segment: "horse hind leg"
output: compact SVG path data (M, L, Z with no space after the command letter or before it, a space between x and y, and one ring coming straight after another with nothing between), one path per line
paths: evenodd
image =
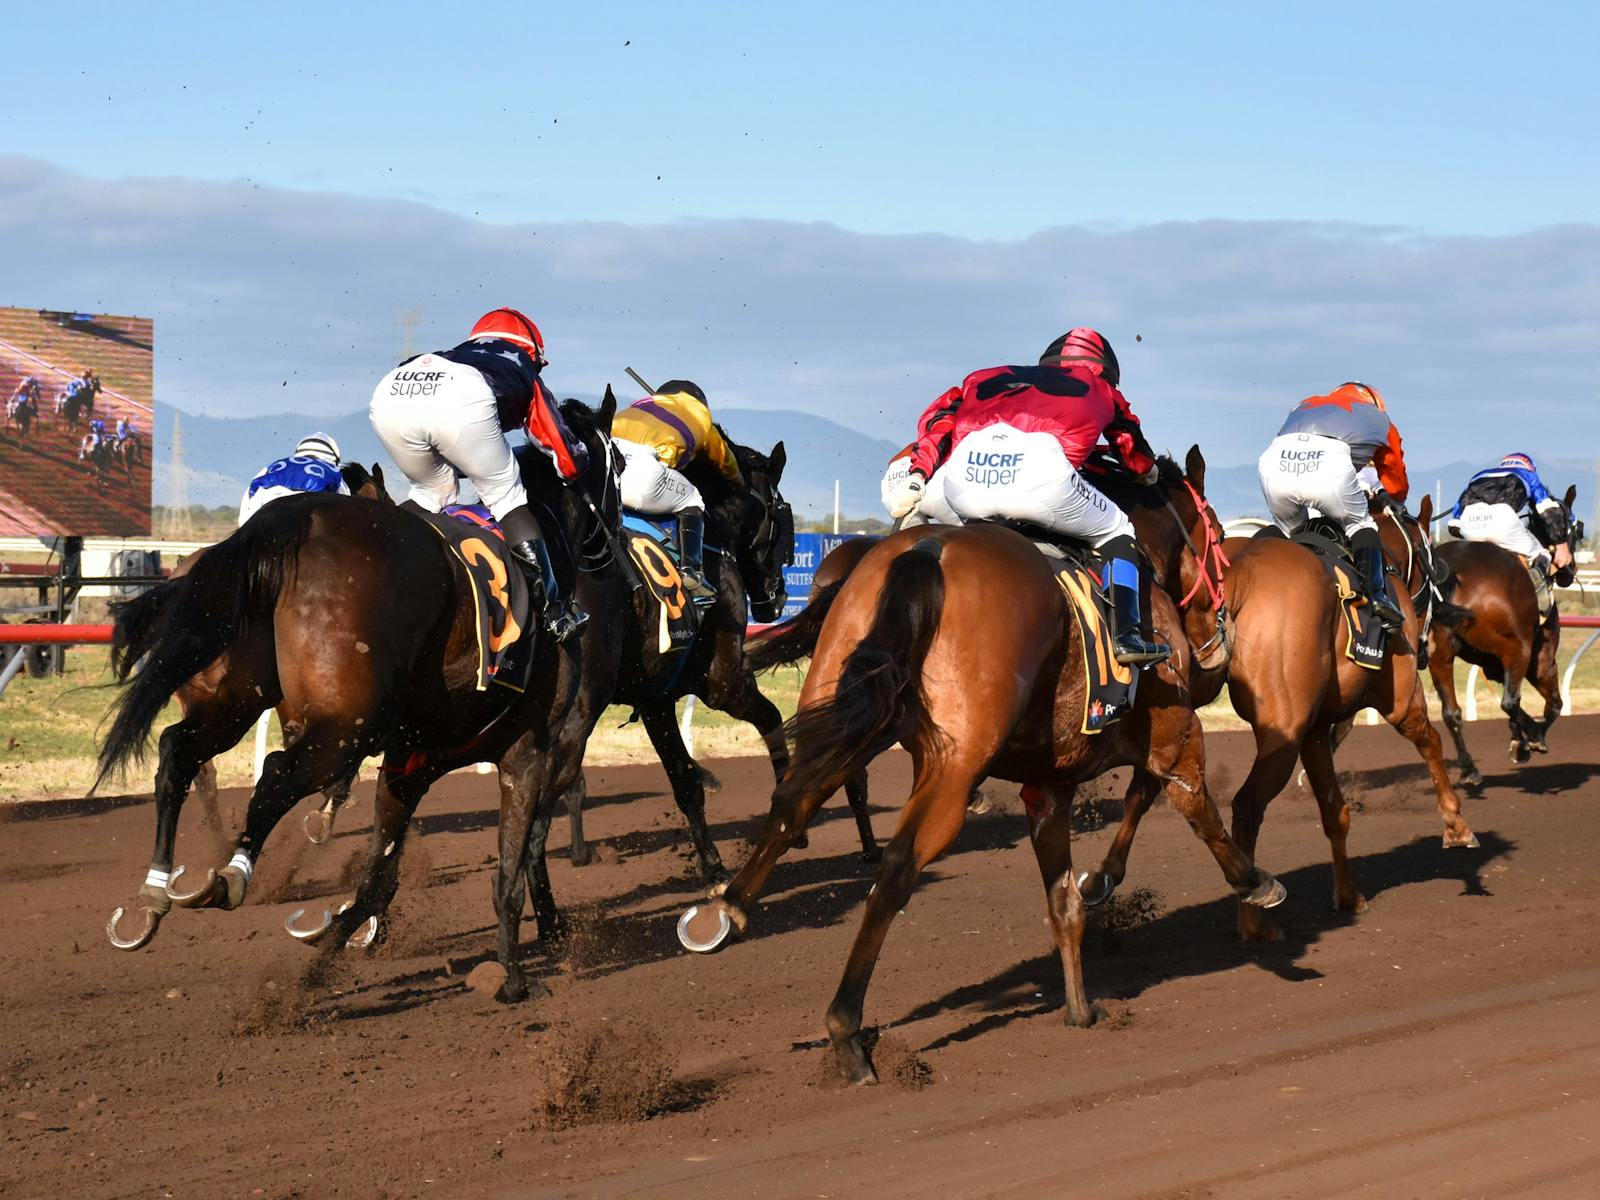
M1267 807L1290 780L1299 751L1299 745L1292 729L1285 733L1257 737L1257 754L1249 773L1232 800L1232 834L1241 851L1254 858L1257 850L1259 834ZM1282 929L1260 906L1246 903L1241 899L1238 912L1238 927L1241 941L1280 941L1284 936Z
M1125 878L1128 857L1141 820L1162 790L1162 780L1144 768L1135 768L1125 797L1123 819L1098 870L1082 872L1075 883L1084 903L1094 907L1108 900Z
M961 770L957 764L944 764L918 783L904 810L899 828L886 848L840 983L825 1017L836 1065L847 1080L854 1083L875 1083L877 1077L860 1038L865 996L877 960L894 917L907 905L920 873L951 844L965 820L966 805L978 777L975 771Z
M1048 920L1062 962L1065 984L1066 1010L1065 1022L1069 1027L1086 1028L1093 1024L1095 1017L1083 980L1081 944L1086 922L1086 904L1071 862L1071 811L1073 788L1032 786L1024 789L1031 840L1045 888ZM1142 786L1136 778L1134 787Z
M1508 670L1501 696L1500 705L1508 720L1510 731L1508 757L1513 764L1519 765L1526 764L1532 757L1532 744L1540 739L1536 724L1523 708L1521 702L1521 686L1523 677L1521 673Z
M1334 748L1328 731L1318 726L1306 738L1301 748L1301 758L1318 805L1324 832L1329 841L1333 872L1333 903L1337 910L1353 914L1365 911L1368 902L1355 887L1350 876L1347 848L1347 840L1350 821L1350 808L1343 795L1333 760Z
M1440 652L1433 656L1428 669L1440 702L1443 721L1452 738L1457 754L1457 765L1463 786L1478 787L1483 784L1483 777L1468 749L1464 735L1464 724L1455 685L1453 656Z
M868 785L867 772L863 770L854 774L845 781L844 789L856 823L863 861L874 865L882 860L882 853L872 828L868 798Z
M569 859L574 868L589 865L593 860L593 851L584 834L583 812L587 797L585 774L580 770L571 786L567 790L564 797L569 823Z
M359 763L355 769L323 789L324 802L316 811L305 815L303 826L308 840L315 845L325 844L332 835L337 815L349 802L359 775Z
M710 884L726 878L726 871L705 817L705 789L700 770L685 748L670 705L646 707L642 711L643 723L652 745L666 770L673 788L674 798L687 823L702 878Z
M1430 720L1420 678L1415 677L1410 697L1396 700L1394 710L1387 715L1388 722L1416 747L1427 766L1435 789L1439 811L1444 824L1443 844L1445 848L1467 848L1479 846L1479 842L1461 812L1460 798L1451 784L1443 758L1441 741Z

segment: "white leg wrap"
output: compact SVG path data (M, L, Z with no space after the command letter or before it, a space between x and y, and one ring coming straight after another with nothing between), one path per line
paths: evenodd
M165 889L170 878L170 871L153 866L148 870L145 882L145 886L163 890Z
M253 873L253 864L247 853L238 849L230 860L228 866L237 870L242 873L245 882L247 886Z

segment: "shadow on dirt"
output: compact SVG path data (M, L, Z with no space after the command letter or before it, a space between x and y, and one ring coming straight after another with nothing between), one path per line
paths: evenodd
M1117 954L1095 954L1095 938L1086 937L1086 980L1092 998L1126 1001L1163 982L1254 965L1292 983L1322 979L1318 970L1300 965L1307 949L1329 933L1356 923L1357 918L1326 907L1332 892L1332 866L1323 863L1292 870L1279 877L1289 890L1289 900L1272 914L1287 933L1284 942L1246 945L1235 940L1237 902L1226 897L1165 912L1117 935ZM1066 1004L1059 958L1053 953L1024 960L989 980L956 988L911 1010L890 1024L904 1025L946 1012L970 1010L980 1014L970 1023L921 1047L925 1052L972 1039L1015 1021L1058 1012ZM1463 896L1489 896L1481 871L1488 863L1514 852L1516 843L1480 829L1477 849L1443 851L1437 835L1423 836L1401 846L1350 859L1356 885L1370 898L1399 887L1441 879L1459 879Z

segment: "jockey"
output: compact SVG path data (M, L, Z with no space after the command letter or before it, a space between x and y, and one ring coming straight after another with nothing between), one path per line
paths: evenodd
M888 498L889 513L899 520L923 512L936 521L1006 518L1027 521L1094 546L1104 562L1104 579L1113 604L1115 657L1122 664L1143 664L1167 659L1171 648L1146 636L1141 611L1142 572L1133 527L1126 514L1084 479L1079 470L1103 433L1124 465L1147 484L1156 480L1156 461L1119 386L1120 374L1117 358L1103 334L1082 326L1054 339L1034 366L1001 366L975 372L937 399L922 415L908 473Z
M1276 525L1287 534L1304 524L1310 508L1339 523L1350 543L1364 596L1382 625L1392 631L1403 627L1403 615L1390 599L1384 581L1384 559L1381 541L1359 473L1370 465L1382 490L1403 505L1409 489L1399 432L1388 416L1383 398L1375 389L1358 382L1347 382L1328 394L1305 399L1292 412L1257 463L1261 487Z
M1530 455L1514 452L1503 457L1497 465L1474 474L1451 512L1446 529L1463 540L1491 542L1525 559L1534 578L1542 609L1549 608L1549 572L1570 566L1573 558L1567 542L1571 532L1567 510L1547 490ZM1532 530L1541 527L1546 537L1542 540Z
M467 477L500 526L512 556L520 562L528 576L535 605L542 610L547 631L563 642L589 619L561 590L540 523L529 507L527 492L505 432L521 427L548 458L564 484L576 479L584 452L568 432L552 394L539 375L546 361L542 336L531 320L513 309L500 308L478 319L467 340L454 348L414 357L385 375L373 394L369 415L382 444L412 484L406 505L433 514L458 500L458 477Z
M26 400L31 399L36 405L39 399L41 388L39 380L34 375L27 375L20 380L12 396L13 401L20 398Z
M124 442L131 437L138 437L137 431L128 417L118 417L115 429L115 435L118 442Z
M104 418L95 418L90 421L88 432L84 437L80 454L81 458L94 451L106 437L106 430Z
M238 524L242 526L267 503L284 496L310 492L332 492L344 495L351 494L339 470L340 451L332 436L318 432L301 439L290 457L275 461L252 478L241 501Z
M704 502L700 492L682 473L682 469L699 457L707 462L731 483L738 484L742 477L734 454L713 420L705 394L699 386L687 380L671 380L653 394L618 413L613 424L613 438L625 461L619 487L624 507L649 516L672 516L676 519L680 568L690 589L703 592L707 587L703 574Z

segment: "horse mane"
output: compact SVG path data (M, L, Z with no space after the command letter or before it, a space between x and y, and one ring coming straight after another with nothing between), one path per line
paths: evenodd
M1156 456L1157 483L1153 486L1147 485L1108 455L1096 454L1086 465L1085 473L1093 484L1121 506L1160 507L1166 503L1166 490L1178 488L1184 481L1186 476L1184 468L1167 453Z

